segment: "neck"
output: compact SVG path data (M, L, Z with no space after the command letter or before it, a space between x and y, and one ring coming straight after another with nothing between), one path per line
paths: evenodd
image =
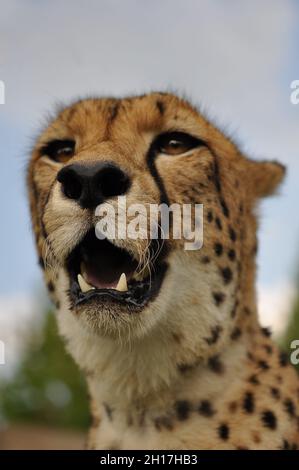
M178 345L179 337L166 339L165 334L144 339L131 345L115 345L114 341L105 340L101 347L101 359L96 370L88 374L88 382L93 403L97 410L105 410L108 415L112 411L127 420L128 410L139 419L144 409L152 415L158 415L176 402L182 400L194 399L194 390L198 390L202 397L213 397L214 402L221 401L223 394L223 387L228 391L232 384L236 385L236 377L241 378L243 374L242 370L247 357L248 351L252 351L252 343L249 331L243 331L242 336L242 341L232 341L228 344L223 346L207 357L200 357L190 350L190 345L182 343L178 353Z
M235 391L243 387L248 375L248 353L253 351L258 332L254 305L251 303L251 315L244 315L244 303L241 298L235 320L230 330L223 330L215 344L207 344L206 337L202 340L203 333L187 322L182 323L182 312L174 310L144 337L125 342L107 337L100 337L84 331L84 339L82 335L83 331L78 322L71 312L67 315L58 315L61 333L68 337L67 332L72 331L72 336L69 340L69 346L72 354L86 375L91 398L91 407L94 424L91 429L90 444L102 442L103 448L111 448L115 439L119 441L127 428L140 430L140 426L146 425L151 429L171 426L189 413L197 413L199 404L211 403L220 411L225 394L228 400L235 395ZM242 341L232 337L232 330L240 328ZM186 318L192 313L185 309L184 314ZM154 449L159 444L152 443ZM201 316L205 312L196 312ZM145 443L140 442L141 449ZM208 408L202 412L209 412Z

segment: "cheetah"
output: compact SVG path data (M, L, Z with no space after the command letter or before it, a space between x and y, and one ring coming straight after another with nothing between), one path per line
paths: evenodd
M93 98L83 99L60 109L35 142L28 168L27 180L33 229L39 260L50 295L56 307L58 327L68 350L85 375L89 390L92 421L88 436L88 449L251 449L297 449L299 442L299 382L287 354L280 352L272 340L270 330L259 325L256 297L257 209L260 199L273 194L283 179L286 168L274 161L255 161L244 155L234 142L208 120L199 110L186 100L169 93L152 92L141 96ZM201 250L185 250L181 239L138 239L98 238L94 231L98 219L95 209L108 201L115 209L117 199L125 194L128 204L203 204L203 238Z

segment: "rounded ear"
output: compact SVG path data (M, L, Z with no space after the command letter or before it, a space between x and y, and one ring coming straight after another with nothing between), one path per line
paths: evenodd
M257 197L264 197L269 196L273 194L283 180L286 172L286 167L280 163L276 161L259 161L247 160L246 176L245 176L248 181L253 194Z

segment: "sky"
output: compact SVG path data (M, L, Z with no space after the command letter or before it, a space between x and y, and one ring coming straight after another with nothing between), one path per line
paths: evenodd
M260 242L258 282L259 301L263 323L272 325L274 330L281 328L295 292L297 267L299 260L298 178L299 174L299 107L290 103L290 83L299 77L299 3L295 0L150 0L59 0L0 0L0 79L5 83L5 104L0 105L0 139L1 143L0 204L2 219L0 238L1 269L0 274L0 327L8 317L12 324L34 308L34 300L42 287L41 275L37 266L28 214L25 183L25 170L33 140L56 103L70 101L86 95L110 95L137 94L153 90L169 90L184 94L201 107L223 128L228 129L248 154L257 159L277 159L288 166L288 176L277 197L263 201L260 210L261 224L259 234Z

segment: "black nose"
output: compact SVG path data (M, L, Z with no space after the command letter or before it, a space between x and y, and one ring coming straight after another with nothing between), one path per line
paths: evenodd
M63 193L69 198L78 202L82 208L93 208L102 203L108 198L114 196L123 194L128 190L130 183L129 177L118 167L112 163L106 162L100 162L95 164L83 165L79 163L74 163L66 166L59 171L57 175L57 179L62 185Z

